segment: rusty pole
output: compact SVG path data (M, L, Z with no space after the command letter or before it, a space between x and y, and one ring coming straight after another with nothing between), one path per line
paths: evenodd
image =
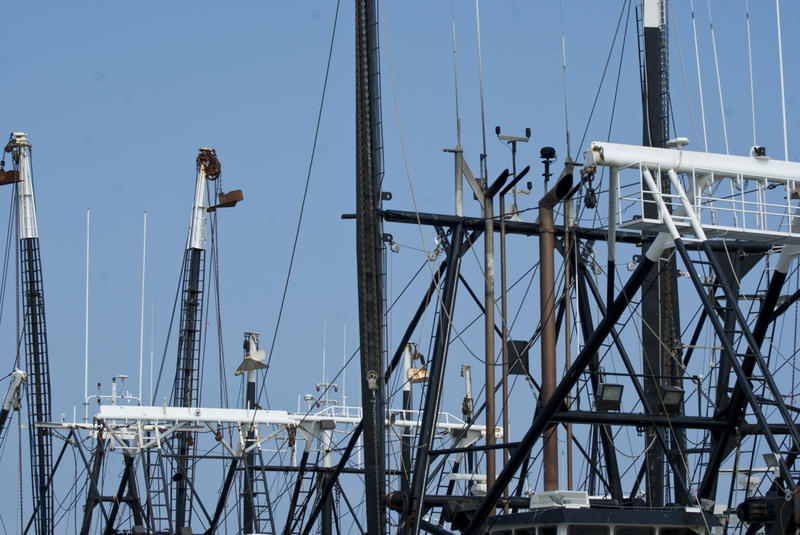
M572 167L567 165L553 188L546 193L539 202L539 221L540 229L539 240L540 250L541 362L541 403L546 403L555 391L556 385L556 339L555 306L554 264L555 234L553 212L553 207L565 197L572 187ZM553 425L543 432L544 491L558 490L559 480L557 427Z

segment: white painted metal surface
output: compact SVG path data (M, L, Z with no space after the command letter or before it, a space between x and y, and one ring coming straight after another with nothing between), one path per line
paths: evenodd
M349 433L361 420L361 407L330 406L318 412L306 414L277 410L264 410L122 405L100 405L95 422L104 429L105 433L113 438L117 447L131 454L148 448L161 447L161 440L176 432L208 430L213 433L221 426L232 426L237 429L238 445L228 444L224 438L218 439L226 450L236 456L263 446L268 440L285 438L290 429L298 430L306 440L306 448L316 439L324 443L330 443L330 438L322 435L331 432ZM448 413L441 412L436 425L436 434L443 438L449 437L456 445L469 444L485 435L485 426L477 425L468 426L466 422ZM394 429L394 433L405 436L421 425L422 419L419 411L403 411L391 410L385 424ZM251 442L245 438L252 427L256 438ZM45 424L50 427L70 427L74 424ZM499 427L495 431L495 437L502 438L504 432ZM85 424L75 423L76 427L85 428ZM284 441L280 448L286 448Z
M200 163L197 169L197 174L194 199L191 216L189 233L187 241L187 249L205 249L205 243L206 205L206 172L204 164ZM204 148L199 151L211 150Z
M11 375L11 383L7 394L1 409L8 411L12 408L16 393L26 377L26 372L15 368Z
M11 134L11 144L18 148L18 162L19 180L16 184L17 196L19 237L23 239L38 238L38 229L30 160L30 144L25 133L16 132Z
M651 188L645 184L645 170L654 177L661 176L663 180L655 180L655 186L672 215L673 223L685 239L701 239L689 219L690 214L707 238L729 238L779 243L800 244L800 227L795 223L800 215L794 212L800 196L795 189L800 179L800 163L774 160L764 157L727 155L599 142L593 142L585 155L585 165L590 166L607 166L611 170L615 202L610 202L609 226L660 232L668 231L662 212L645 218L645 206L657 204L649 194ZM671 191L662 191L662 183L668 176L672 184ZM688 199L688 206L681 197L681 191Z
M637 167L641 164L665 169L673 169L680 174L691 174L698 170L713 171L718 178L740 176L746 180L764 180L781 183L800 181L800 163L788 161L774 160L767 157L756 157L731 155L620 144L605 142L593 142L585 154L585 165L599 165L621 169Z
M643 27L648 28L648 27L655 28L659 27L660 23L662 6L661 7L662 0L643 0L642 4L643 14Z

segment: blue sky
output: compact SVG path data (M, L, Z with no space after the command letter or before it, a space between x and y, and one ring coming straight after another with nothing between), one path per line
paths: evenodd
M244 203L220 214L222 320L229 373L239 362L242 330L262 332L262 347L270 347L308 166L336 2L285 2L68 3L8 4L3 11L5 44L2 129L27 132L32 143L44 274L55 418L81 404L83 375L85 212L91 206L89 385L109 385L114 374L129 374L129 389L135 390L138 362L142 213L148 211L145 351L149 352L151 310L156 361L163 349L188 224L197 148L214 147L222 164L224 187L244 189ZM480 14L489 176L511 165L508 151L493 137L494 125L515 136L531 126L534 139L518 150L520 166L533 164L534 194L522 200L521 207L531 207L542 193L537 152L542 145L554 145L561 159L565 156L561 34L566 33L568 104L574 158L580 143L623 2L566 1L561 2L483 1ZM322 325L327 320L329 360L340 362L343 329L347 325L347 352L354 351L357 329L353 223L339 217L354 210L353 6L343 1L304 222L268 384L271 407L288 409L321 378ZM417 204L420 211L452 211L452 159L441 150L456 145L451 23L455 20L463 142L469 164L477 172L482 140L475 17L473 2L387 2L381 20L386 189L394 193L390 208L413 209L400 140L401 131ZM746 154L752 142L743 1L712 3L731 153ZM751 2L759 143L774 157L783 158L774 2ZM642 131L635 20L631 13L611 141L639 143ZM800 18L800 4L782 1L789 157L796 160L800 149L796 23ZM706 2L696 1L701 70L711 151L724 151ZM391 260L394 296L422 262L417 228L386 228L403 247ZM680 46L698 129L701 121L688 1L674 2ZM606 138L625 18L586 141ZM676 47L671 52L672 97L677 133L694 140ZM461 391L457 370L461 362L482 366L463 351L454 355L447 373L455 392L445 400L445 409L458 414ZM217 405L216 341L209 337L204 404ZM511 281L537 259L531 240L509 258ZM416 283L391 320L397 339L425 281ZM7 296L0 331L8 342L6 369L13 362L13 295ZM538 296L521 319L520 338L533 330ZM10 436L1 462L11 474L16 436ZM166 359L166 378L171 380L176 356L174 339ZM354 402L357 367L348 370L348 389ZM7 527L15 515L11 506L1 512ZM478 215L477 206L464 196L468 214ZM396 115L390 70L394 77L397 101ZM228 374L233 394L239 384Z

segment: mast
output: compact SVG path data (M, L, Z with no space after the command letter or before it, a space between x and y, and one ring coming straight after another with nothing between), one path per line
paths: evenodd
M27 373L27 392L33 507L36 518L34 523L36 535L48 535L53 533L53 496L49 481L52 476L52 436L50 430L35 424L51 421L51 393L43 287L37 220L31 169L31 147L25 133L16 132L11 134L9 142L5 148L5 152L11 153L17 171L16 182L16 203L19 245L19 266L22 289L23 333Z
M214 150L209 148L201 148L196 161L197 167L195 191L183 267L177 366L173 389L172 406L181 407L195 407L199 402L200 355L205 265L206 198L207 180L215 180L220 175L220 166ZM191 433L178 433L173 477L174 515L177 532L191 524L192 495L189 491L188 482L192 472L187 459L194 452L194 440Z
M385 256L380 210L382 201L381 182L383 175L383 157L381 117L377 0L356 0L356 158L357 252L360 342L361 391L363 415L366 523L367 532L373 535L384 534L386 519L383 497L385 493L385 440L384 433L385 409L383 385L384 367L383 363L385 318L384 269Z
M659 261L659 269L652 270L642 286L642 334L644 389L650 407L661 407L664 387L681 385L681 371L673 364L680 360L679 317L675 257L665 254ZM639 60L644 62L642 85L643 123L643 146L665 147L669 136L669 90L667 25L663 0L642 0L642 29L643 55ZM665 451L655 440L656 430L651 427L645 433L645 444L654 443L647 455L646 492L648 505L659 507L665 505L666 477ZM646 203L644 217L657 217L658 209L655 202ZM679 432L672 436L671 449L680 449L683 433ZM649 247L654 236L645 234L642 243L643 254ZM669 181L666 176L661 176L662 191L669 192ZM675 502L684 503L688 497L675 496ZM681 474L674 474L675 478L686 478ZM675 489L682 486L676 483Z

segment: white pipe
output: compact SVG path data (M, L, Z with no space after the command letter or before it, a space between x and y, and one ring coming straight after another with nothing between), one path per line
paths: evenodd
M674 223L666 205L649 170L646 167L642 169L642 175L648 188L651 192L655 200L659 207L663 221L668 230L669 235L674 239L679 239L681 236ZM704 234L701 239L705 239ZM700 231L702 234L702 229Z
M695 212L692 207L692 204L678 180L678 176L673 169L668 169L667 174L673 186L677 192L682 202L682 206L675 213L679 212L682 207L697 238L703 241L706 241L706 236L699 222L699 220ZM666 217L671 218L666 211Z
M142 275L141 290L141 302L140 325L140 340L139 363L139 403L141 406L143 391L142 387L143 381L143 334L145 285L146 267L146 246L147 224L147 214L145 210L143 218L143 235L142 258L142 267L141 271Z
M18 153L19 181L16 185L17 195L18 221L19 237L23 239L38 238L38 225L37 221L33 186L32 181L30 159L30 146L25 133L17 132L11 135L13 143L18 147Z
M411 344L407 343L403 351L404 376L403 379L403 390L407 392L411 392L411 381L409 377L409 371L411 367L411 352L410 350Z
M16 393L20 385L26 379L26 373L23 371L18 369L14 369L11 375L11 383L6 397L2 406L2 409L6 411L10 411L13 405Z
M615 260L616 227L618 186L618 179L619 169L612 167L609 173L609 189L608 236L608 259L612 264ZM614 273L609 273L608 277L614 277Z
M206 182L206 174L205 165L201 162L198 166L196 183L194 201L190 223L190 229L187 244L187 249L205 249ZM201 153L205 149L200 149Z
M719 177L735 177L740 175L743 180L754 180L767 179L768 181L784 183L800 180L800 163L747 156L724 155L720 154L620 144L605 142L593 142L585 154L585 165L600 165L619 168L619 169L637 167L642 164L663 169L672 169L679 174L684 173L690 174L697 170L714 173Z

